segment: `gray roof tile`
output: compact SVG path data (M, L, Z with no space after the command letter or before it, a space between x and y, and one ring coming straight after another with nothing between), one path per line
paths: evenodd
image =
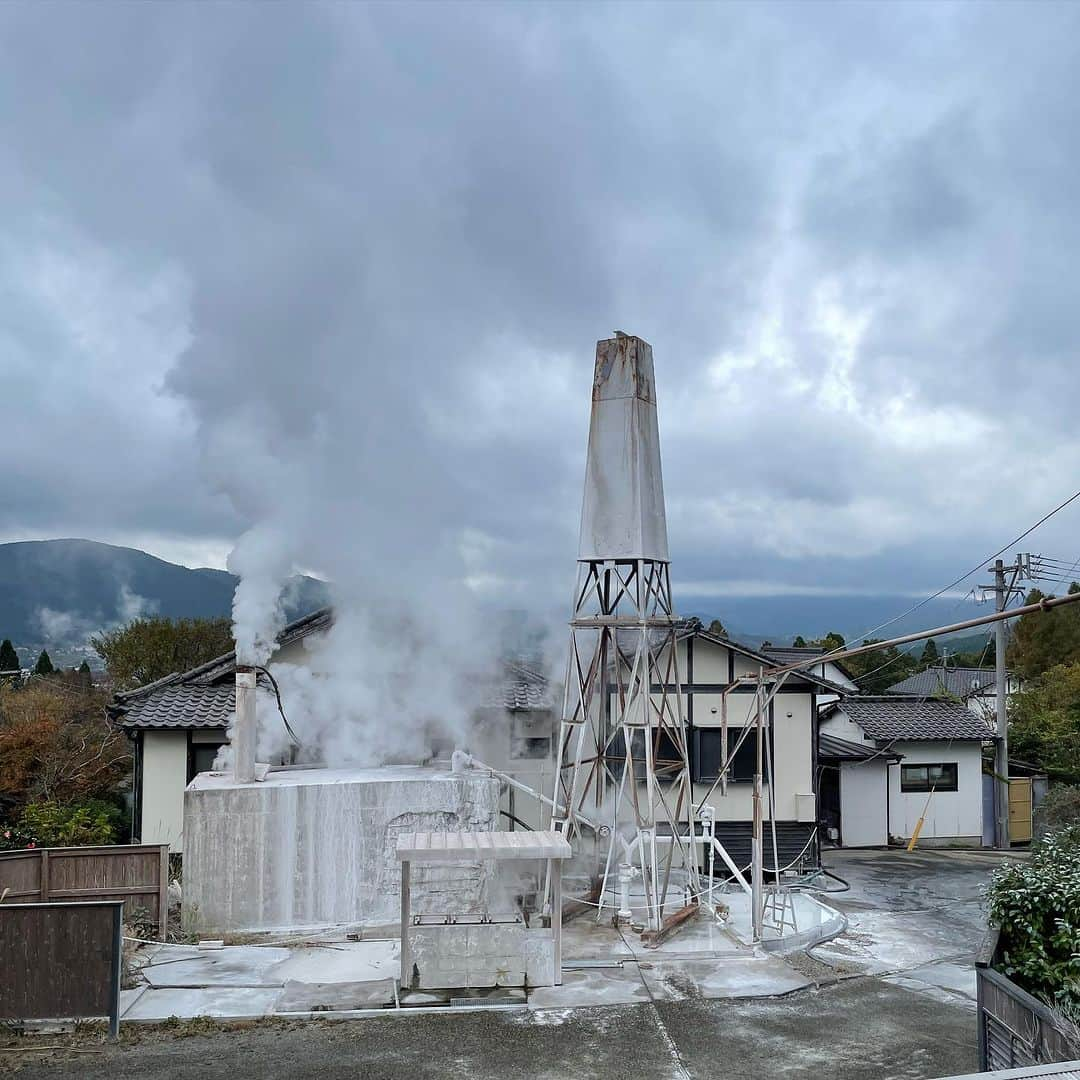
M852 695L826 707L825 715L839 710L853 720L869 737L880 740L897 740L959 739L988 740L993 739L993 732L984 720L963 705L951 701L921 697Z
M120 719L121 726L133 728L166 729L226 729L235 710L234 683L225 683L210 687L179 683L164 687L147 696L141 697L132 702Z
M995 680L995 668L972 668L966 667L952 668L932 667L915 674L887 688L887 693L910 694L925 696L932 696L944 693L955 697L964 698L987 687L993 687Z

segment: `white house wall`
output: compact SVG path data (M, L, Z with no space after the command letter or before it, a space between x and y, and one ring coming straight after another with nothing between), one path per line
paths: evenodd
M935 841L943 844L962 842L975 846L982 846L982 752L980 742L974 741L921 740L897 742L892 749L903 756L902 764L931 764L956 762L958 766L958 792L935 791L930 801L919 842L931 847ZM911 837L927 802L927 792L903 793L900 789L901 765L889 767L889 830L892 835L906 840Z
M172 852L178 853L183 851L183 826L184 792L187 783L188 753L187 731L171 730L146 730L143 734L142 767L142 786L140 840L146 844L168 843Z
M840 783L841 843L843 847L885 846L888 842L888 800L889 768L883 757L869 762L843 762L840 766Z

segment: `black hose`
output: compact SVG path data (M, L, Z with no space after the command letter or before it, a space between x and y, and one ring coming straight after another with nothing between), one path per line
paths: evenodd
M291 727L286 717L284 710L279 688L276 680L267 668L262 666L256 666L256 671L260 672L266 675L272 686L276 697L277 707L282 719L284 725L292 741L297 748L302 748L302 744Z
M522 827L522 829L529 831L535 831L532 826L529 825L505 809L501 809L500 813L514 823Z
M819 871L827 877L831 877L835 881L839 881L843 888L841 889L822 889L821 892L848 892L851 888L851 881L846 881L838 874L834 874L832 870L828 870L823 866L819 866ZM811 890L816 887L810 886Z

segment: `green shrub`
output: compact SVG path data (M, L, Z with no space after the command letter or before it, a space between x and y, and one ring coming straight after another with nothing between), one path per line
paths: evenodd
M0 851L20 850L40 846L35 835L25 829L21 825L9 823L0 823Z
M1080 825L1045 835L1032 849L1028 863L1007 862L995 871L988 894L990 922L1001 931L1002 971L1036 996L1062 1003L1080 1003Z
M38 847L107 845L115 842L120 813L117 808L100 800L89 800L85 802L64 805L50 801L31 803L24 808L18 823L22 830L34 836Z
M1033 814L1033 835L1037 839L1060 830L1080 825L1080 786L1060 784L1052 786Z

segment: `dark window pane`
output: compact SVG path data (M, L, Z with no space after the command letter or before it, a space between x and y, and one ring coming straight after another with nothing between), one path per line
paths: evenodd
M721 766L722 728L699 728L695 730L695 746L693 776L695 782L713 782L718 775ZM732 759L727 778L735 782L752 781L756 765L756 734L751 731ZM728 728L728 751L730 756L743 732L743 728ZM771 728L766 728L766 738L770 739L769 748L773 746ZM766 771L763 746L763 774Z
M958 763L942 763L940 764L912 765L901 765L901 792L958 791Z

